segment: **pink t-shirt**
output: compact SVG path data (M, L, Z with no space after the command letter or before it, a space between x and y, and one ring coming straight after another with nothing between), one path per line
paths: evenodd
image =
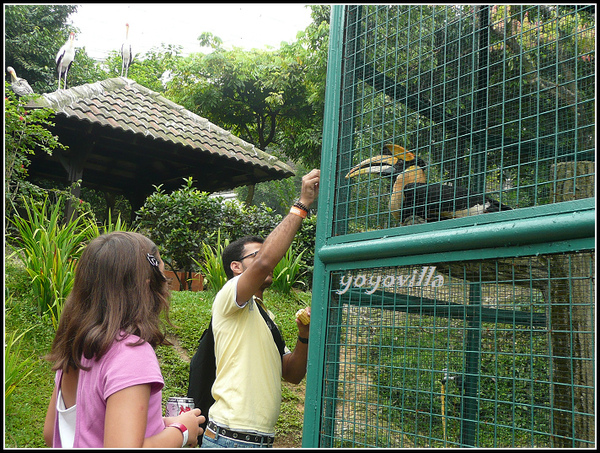
M133 385L151 384L151 392L145 437L150 437L162 431L165 427L162 417L162 390L164 383L155 351L150 344L144 343L138 346L128 346L129 343L134 343L140 339L135 335L131 335L122 340L115 341L109 350L99 361L83 358L82 362L83 366L92 366L89 371L80 370L79 374L76 401L76 424L74 442L73 446L81 448L98 448L103 447L106 404L108 397L117 392ZM53 447L57 448L61 447L57 415L54 428ZM54 381L56 385L60 382L62 371L58 370Z

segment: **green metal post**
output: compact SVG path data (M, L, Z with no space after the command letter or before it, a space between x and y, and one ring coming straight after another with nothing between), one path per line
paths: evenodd
M540 253L553 253L552 242L589 238L594 238L596 229L595 199L571 201L572 206L577 205L578 209L574 212L561 212L559 204L520 209L522 213L528 212L529 216L518 221L513 219L491 223L481 223L473 226L425 231L404 235L385 235L364 240L341 244L331 244L318 250L318 258L324 262L352 262L375 258L402 257L440 252L494 248L500 248L538 244L540 248Z
M343 13L343 17L347 17L346 36L344 40L342 60L342 74L344 74L344 90L340 102L342 106L342 114L340 130L339 148L336 153L339 168L350 168L351 155L349 151L353 149L354 139L354 114L356 90L355 60L347 57L354 54L357 45L358 27L360 21L362 6L346 6L348 13ZM348 215L349 183L339 171L337 176L339 188L338 195L336 199L336 213L334 227L334 236L347 234Z
M311 341L308 353L307 379L302 447L320 447L321 424L324 374L323 358L325 354L326 334L328 322L329 290L329 275L322 260L318 256L318 251L325 246L327 237L331 234L334 204L329 202L320 203L317 224L315 246L316 250L314 264L311 312ZM344 6L334 5L331 10L330 35L327 75L327 81L321 166L321 178L319 198L323 200L333 200L335 196L335 176L338 136L341 81L338 76L341 72L344 16Z
M347 31L342 48L342 72L345 76L344 85L345 89L339 104L343 104L342 113L339 147L333 155L332 160L337 163L333 168L349 168L351 156L349 150L353 150L354 136L353 118L355 91L355 74L354 61L348 58L347 55L353 55L358 35L357 30L360 20L361 7L343 7L342 12L342 23L346 22L346 26L341 29ZM325 392L324 411L322 421L322 433L325 439L333 439L335 432L335 417L337 404L336 400L339 371L340 330L342 311L336 305L334 300L328 296L325 300L329 300L329 313L335 313L335 319L329 319L326 337L330 346L325 350ZM334 226L334 235L346 234L348 213L347 204L349 189L349 185L340 173L339 178L339 191L336 200L336 212ZM324 445L321 438L319 447L332 447L331 443Z
M474 37L477 41L477 90L475 94L475 127L476 133L474 137L475 145L473 185L477 193L485 193L485 178L487 133L488 71L488 48L489 6L475 6L476 15L475 22L477 26ZM481 338L481 313L476 311L469 319L465 355L465 374L463 380L463 390L461 403L461 445L466 446L477 446L477 429L479 408L478 397ZM474 307L481 308L481 283L474 282L469 284L469 304Z
M474 310L472 315L468 318L468 327L465 354L465 370L463 380L463 384L461 420L461 445L466 446L477 446L477 430L479 406L478 399L479 379L481 336L481 316L479 310ZM481 309L481 285L478 281L469 285L469 306Z

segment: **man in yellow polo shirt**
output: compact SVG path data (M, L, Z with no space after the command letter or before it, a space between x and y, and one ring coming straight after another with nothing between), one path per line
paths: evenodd
M259 237L245 237L231 243L223 252L223 262L229 280L216 296L212 309L212 325L215 342L216 378L212 388L212 393L215 400L209 411L209 423L205 431L202 448L261 447L272 447L275 427L280 411L281 397L281 379L298 384L306 374L309 326L297 318L296 322L299 330L298 339L293 352L286 348L280 352L274 340L274 336L261 313L263 291L272 284L272 270L285 254L308 211L318 194L320 171L315 169L303 177L300 197L288 214L263 242ZM272 314L266 310L271 319Z

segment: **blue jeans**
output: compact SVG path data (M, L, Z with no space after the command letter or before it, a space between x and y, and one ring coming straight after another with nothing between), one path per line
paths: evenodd
M256 443L246 442L232 439L222 436L217 435L215 439L210 438L204 434L203 438L201 448L272 448L272 444L270 445L263 445Z

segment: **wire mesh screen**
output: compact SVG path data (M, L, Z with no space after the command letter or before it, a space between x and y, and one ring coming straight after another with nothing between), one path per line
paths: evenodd
M595 6L581 5L438 5L348 5L332 7L328 76L322 171L323 192L333 199L319 210L313 288L313 307L303 447L595 447Z
M487 5L467 6L354 5L346 7L336 187L336 210L332 233L336 235L499 212L553 203L567 190L576 194L583 178L593 178L595 154L595 7L582 5L560 6Z
M590 252L517 258L340 271L331 273L331 294L326 337L324 387L320 447L450 447L469 445L481 447L584 447L593 445L595 420L594 401L594 325L594 253Z

